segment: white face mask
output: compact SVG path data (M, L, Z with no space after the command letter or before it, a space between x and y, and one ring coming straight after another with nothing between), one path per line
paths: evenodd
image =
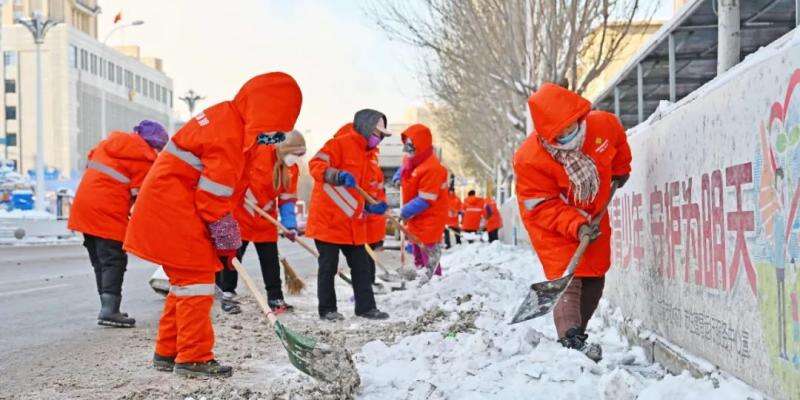
M295 154L287 154L283 159L284 164L288 166L292 166L299 162L301 157Z

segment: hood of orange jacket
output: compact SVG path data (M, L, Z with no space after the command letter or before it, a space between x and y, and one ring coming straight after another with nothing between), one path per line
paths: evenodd
M427 151L432 148L432 135L430 129L426 126L422 124L414 124L409 127L402 133L401 138L402 141L411 140L414 146L416 155Z
M281 72L271 72L254 77L244 84L233 100L234 107L240 115L244 122L245 134L243 144L245 148L249 148L254 142L259 133L266 132L288 132L293 129L302 105L302 93L296 81L288 74Z
M571 91L555 84L545 83L529 98L528 103L537 135L548 142L553 143L557 137L563 130L586 116L591 109L591 102Z

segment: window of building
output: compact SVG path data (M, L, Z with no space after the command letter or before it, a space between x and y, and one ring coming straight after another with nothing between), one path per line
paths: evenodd
M16 93L16 81L12 79L5 79L5 93Z
M74 68L78 68L78 51L76 46L70 44L69 49L69 55L68 53L69 61L69 65Z
M90 71L91 73L96 75L97 73L98 62L98 58L95 54L91 54L90 60L91 58Z
M6 135L5 142L6 146L13 147L17 146L17 134L15 133L6 133Z
M85 49L81 49L80 52L80 68L85 71L88 70L88 53Z
M133 89L134 79L134 75L131 71L127 70L125 70L125 86L129 89Z
M8 51L4 52L4 65L8 67L9 66L16 66L17 62L17 56L16 52L12 51Z
M113 82L111 83L115 82L115 64L109 61L108 64L108 74L107 76L109 81Z
M169 103L169 107L172 108L173 106L173 93L170 89L168 92L169 98L168 97Z
M6 120L16 120L17 118L17 110L16 106L5 106L5 114Z
M159 102L163 102L163 89L160 85L156 85L156 100Z
M144 96L147 96L149 92L148 91L148 81L145 77L145 79L143 79L143 86L142 91L141 91Z
M121 66L116 66L116 70L115 74L116 76L116 80L117 84L122 85L123 83L123 71Z
M150 98L154 99L155 97L155 86L154 82L150 81L149 84L149 94Z
M141 92L142 91L141 86L141 77L138 75L136 75L135 78L135 89L137 92Z
M99 73L101 78L105 78L106 74L106 61L101 56L99 59Z

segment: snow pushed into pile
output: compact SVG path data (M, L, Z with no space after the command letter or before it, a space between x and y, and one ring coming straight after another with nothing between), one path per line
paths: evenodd
M365 344L355 358L362 380L360 399L625 399L671 399L684 398L713 399L759 398L756 391L751 393L738 382L729 382L721 378L695 379L686 374L677 377L666 375L659 365L649 365L641 348L631 348L614 327L604 327L597 318L589 326L590 341L600 343L604 351L604 360L596 364L577 351L564 349L557 341L551 315L514 325L508 324L531 283L543 280L540 264L531 251L496 243L490 244L471 244L446 253L442 260L445 275L420 288L412 281L407 291L396 292L379 300L380 307L393 313L391 318L418 322L411 334L391 343L376 340Z

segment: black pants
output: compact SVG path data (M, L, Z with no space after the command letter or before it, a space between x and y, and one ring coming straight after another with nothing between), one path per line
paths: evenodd
M343 245L315 240L315 244L319 254L318 262L319 266L318 275L318 309L320 316L330 312L337 311L336 295L334 285L334 280L338 269L339 251L343 252L351 272L355 302L355 313L361 314L376 308L370 277L369 256L362 245Z
M282 300L284 297L282 291L282 283L280 275L280 267L278 253L277 242L257 242L254 243L258 256L263 279L265 284L268 300ZM224 292L235 292L238 282L238 275L237 271L225 268L216 274L216 284ZM237 258L241 261L245 253L249 242L244 240L241 246L237 253Z
M88 252L95 275L98 294L106 293L121 296L123 280L127 265L127 255L122 248L122 243L117 241L84 234L84 245Z
M450 236L452 234L455 238L456 244L461 244L460 229L456 227L447 227L445 230L444 239L446 248L452 248Z
M499 238L499 229L495 229L497 230L488 231L488 238L490 243L498 240Z

